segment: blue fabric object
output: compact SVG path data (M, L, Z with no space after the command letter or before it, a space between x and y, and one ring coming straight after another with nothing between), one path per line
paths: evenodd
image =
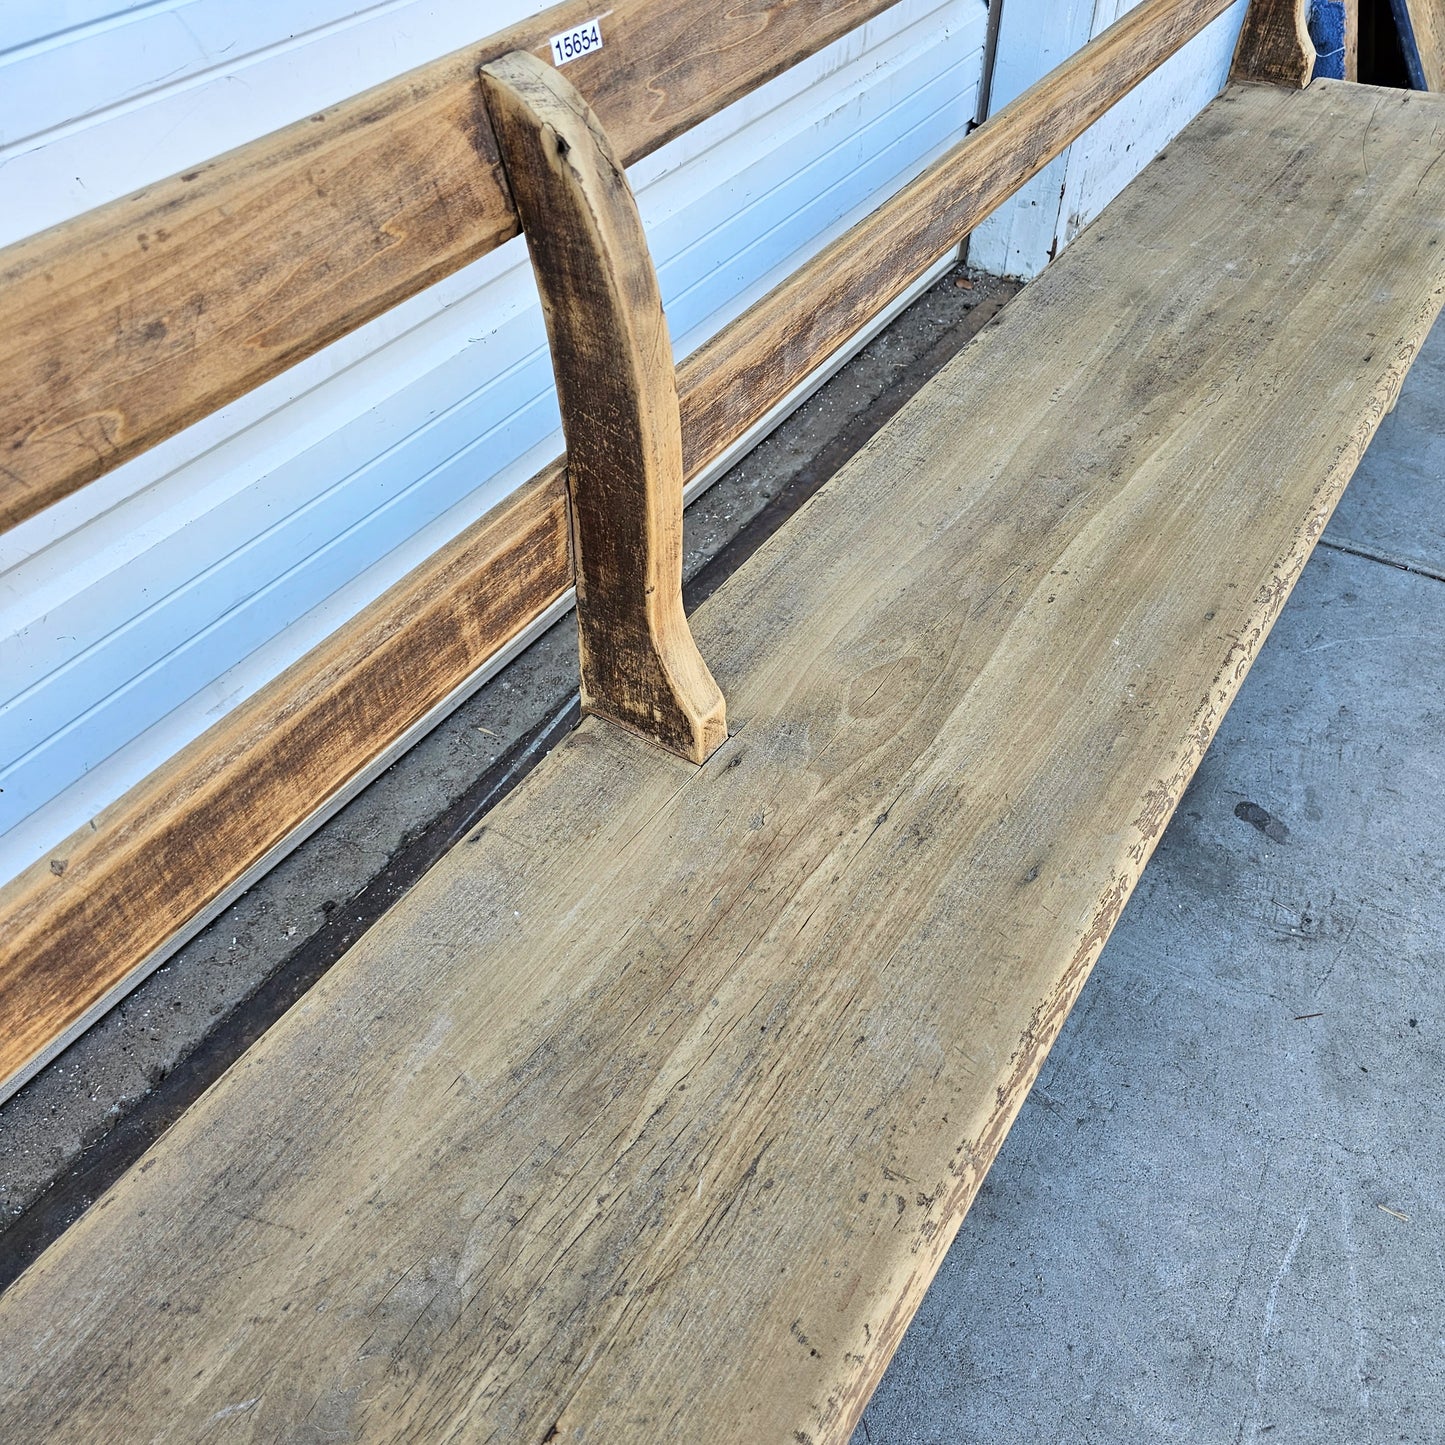
M1313 77L1344 79L1345 11L1343 0L1311 0L1308 17L1308 30L1317 53Z

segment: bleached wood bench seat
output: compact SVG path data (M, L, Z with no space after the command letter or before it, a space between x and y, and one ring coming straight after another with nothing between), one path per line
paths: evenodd
M17 1440L843 1441L899 1339L1156 841L1445 296L1445 101L1320 81L1304 90L1232 86L699 612L693 630L728 700L730 737L698 768L598 719L588 719L0 1299L4 1436Z

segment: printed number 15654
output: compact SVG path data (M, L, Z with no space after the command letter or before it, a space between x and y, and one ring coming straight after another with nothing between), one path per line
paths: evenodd
M558 67L602 47L599 19L594 19L552 37L549 42L554 62Z

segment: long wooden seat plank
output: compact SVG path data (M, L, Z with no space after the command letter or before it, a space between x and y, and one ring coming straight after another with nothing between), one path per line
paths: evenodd
M897 1342L1173 809L1445 296L1445 100L1320 82L1300 93L1244 85L1225 93L693 619L700 643L728 697L733 736L698 770L596 720L587 721L408 896L95 1207L0 1298L0 1414L9 1440L844 1440Z

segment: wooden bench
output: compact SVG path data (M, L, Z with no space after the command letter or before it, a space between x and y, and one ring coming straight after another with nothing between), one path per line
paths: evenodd
M0 353L0 528L18 523L518 233L520 228L477 77L478 66L518 49L549 55L548 37L594 17L585 0L566 0L536 17L242 148L0 252L7 346ZM567 605L572 581L564 458L558 458L267 685L0 890L0 1097L12 1091L110 1006ZM780 412L852 338L1029 177L1228 5L1228 0L1149 0L725 327L678 368L684 472L691 489ZM605 48L567 66L627 164L889 7L893 0L754 0L742 11L707 0L617 0L608 13Z
M1336 83L1232 84L1087 230L690 620L699 653L726 698L726 732L700 674L667 671L673 714L645 665L609 674L608 629L656 660L690 654L672 566L680 476L655 355L648 268L626 246L626 193L585 108L521 61L489 79L516 190L529 143L572 159L521 211L539 218L585 172L571 215L531 240L547 293L578 484L623 486L635 525L610 554L583 497L576 511L595 704L629 726L589 717L0 1299L0 1378L9 1439L846 1440L1190 777L1445 297L1445 101ZM633 363L595 381L615 429L594 452L573 329L626 325ZM1306 79L1296 12L1256 6L1240 46L1244 73ZM651 449L628 478L587 472L618 438ZM1116 31L1071 61L1070 83L1088 87ZM619 576L599 559L627 554L655 569ZM587 285L606 298L587 315L565 309ZM617 205L580 244L576 217ZM1152 22L1186 8L1149 0Z

